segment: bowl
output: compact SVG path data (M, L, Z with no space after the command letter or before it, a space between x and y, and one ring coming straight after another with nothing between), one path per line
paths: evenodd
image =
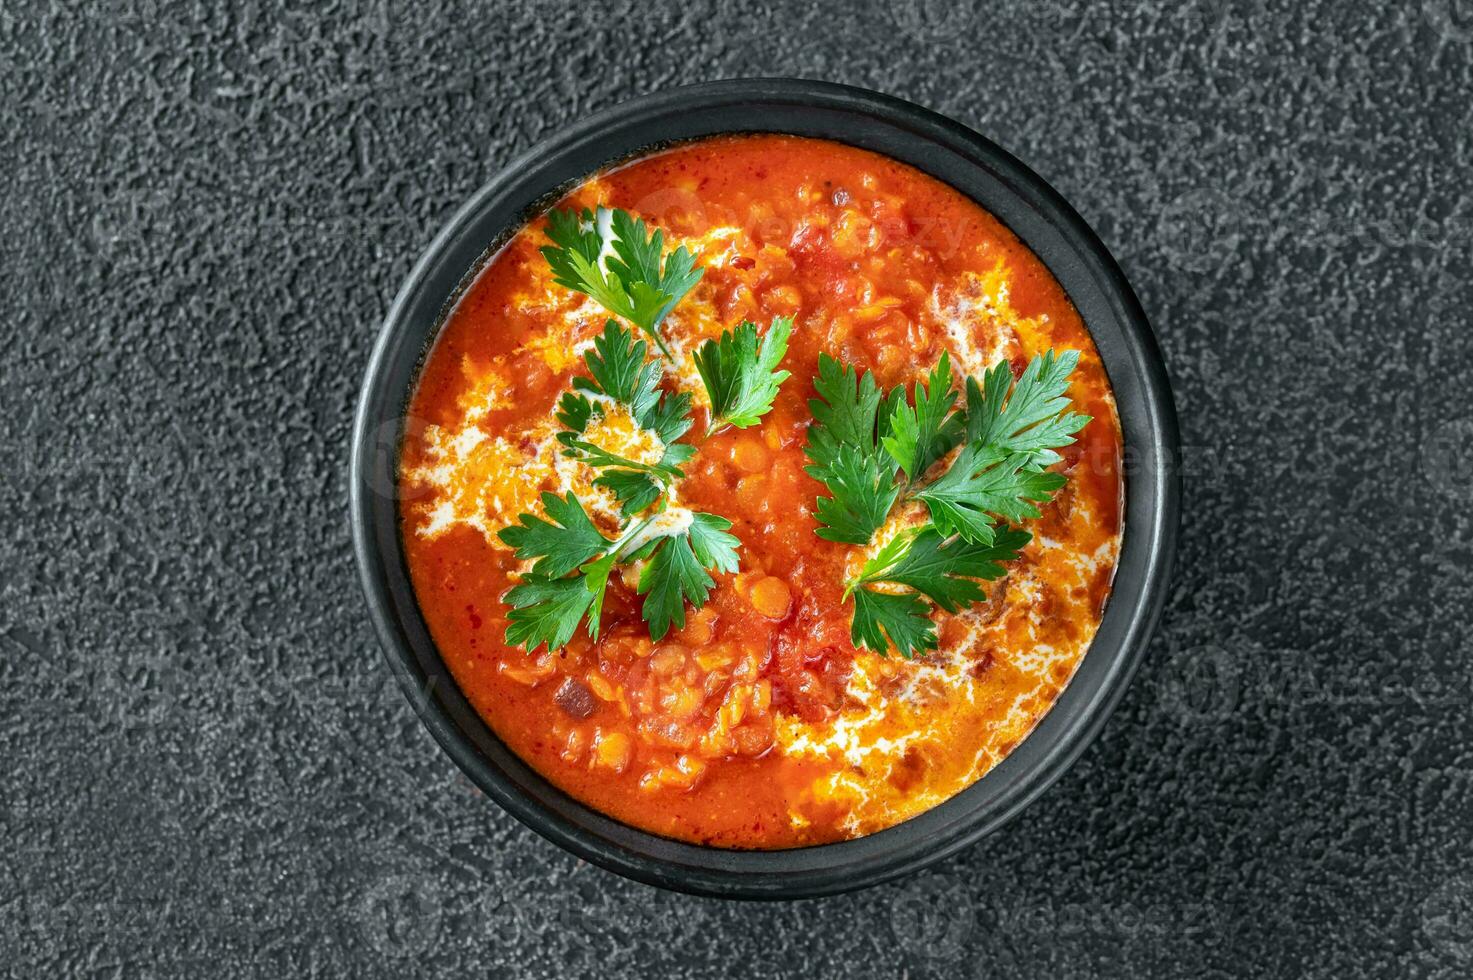
M521 822L577 856L629 878L690 893L743 898L806 898L870 886L939 862L997 829L1043 792L1090 744L1130 681L1164 603L1174 554L1179 508L1177 421L1162 357L1141 308L1118 266L1090 228L1048 184L996 145L962 125L907 102L857 88L793 79L743 79L673 89L627 102L571 126L513 160L454 215L420 258L391 307L371 357L356 415L350 473L351 519L357 558L370 613L390 668L430 733L473 782ZM771 132L825 138L885 154L939 178L969 196L1009 227L1051 269L1089 328L1115 392L1124 442L1124 532L1114 588L1095 639L1053 707L1011 754L967 790L906 822L859 839L788 850L741 851L704 847L662 837L618 822L560 791L507 748L468 703L443 663L418 610L401 545L395 468L409 400L420 364L459 293L506 238L580 181L607 166L677 141L739 132Z

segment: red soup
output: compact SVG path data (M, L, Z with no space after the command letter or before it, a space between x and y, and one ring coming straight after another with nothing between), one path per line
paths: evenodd
M1023 739L1069 681L1099 626L1120 547L1120 429L1105 371L1077 312L1044 265L992 216L955 190L908 166L851 146L791 136L741 135L687 143L597 175L572 191L558 208L591 209L581 234L611 236L601 208L617 209L662 232L664 255L684 246L703 275L665 314L645 356L660 368L656 395L690 394L690 430L670 441L687 446L657 502L628 514L587 455L568 455L558 411L610 319L644 341L654 336L559 280L540 249L552 245L545 220L524 227L488 262L448 318L417 382L401 459L402 533L419 605L447 665L478 713L515 752L564 791L619 820L670 837L721 847L778 849L872 834L940 803L981 778ZM1068 382L1068 409L1092 420L1020 473L1053 482L1034 510L990 519L1022 545L948 604L914 591L941 586L898 574L857 597L849 587L889 542L963 547L922 488L965 455L966 383L1002 363L1009 383L1047 351L1079 353ZM526 515L548 519L545 491L575 499L590 521L585 540L615 542L640 519L653 531L689 528L694 513L724 517L739 562L706 561L711 587L652 616L658 556L632 545L610 571L592 637L586 615L565 643L507 643L515 586L535 579L534 563L500 536ZM877 492L894 483L898 495L853 541L826 534L816 502L839 491L810 473L822 355L873 380L911 405L945 353L957 427L922 476L885 462ZM712 432L713 401L694 354L745 320L767 338L790 317L782 380L759 419ZM582 442L652 464L663 447L618 400L594 393ZM856 603L866 601L906 622L935 632L915 649L856 643ZM608 269L613 250L596 246L592 262Z

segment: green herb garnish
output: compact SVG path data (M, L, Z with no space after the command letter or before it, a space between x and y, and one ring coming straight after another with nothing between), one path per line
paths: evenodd
M696 447L676 442L692 426L690 396L685 393L671 394L658 389L663 373L658 363L646 360L648 345L610 319L584 359L590 376L574 378L573 391L563 394L556 416L565 429L556 435L565 455L605 471L592 482L613 491L626 517L650 506L673 481L685 475L679 467L694 455ZM664 449L658 462L647 463L624 458L583 438L591 421L604 413L604 406L611 402L624 405L637 425L659 439Z
M865 545L884 522L901 492L894 479L895 465L883 452L880 440L888 435L895 406L903 399L903 391L897 387L888 398L880 392L872 374L858 375L853 367L843 366L829 355L820 355L814 386L820 397L809 402L814 421L809 429L806 453L813 463L805 471L828 487L831 496L817 500L818 536L833 541Z
M790 375L786 370L776 370L786 351L793 324L790 317L775 318L766 334L759 339L755 324L744 321L734 330L725 331L719 340L707 341L695 356L695 363L711 402L711 419L706 434L714 434L727 427L746 428L756 425L771 408L780 386Z
M694 266L694 256L683 246L665 256L662 231L647 232L645 224L622 210L599 207L596 211L550 211L545 232L555 244L541 248L558 284L589 296L606 310L633 323L651 336L666 358L674 358L658 328L667 314L700 280L704 271Z
M616 541L605 538L593 525L574 495L542 494L543 507L559 523L555 525L529 514L520 515L520 524L501 530L500 536L522 560L536 559L534 566L504 598L511 609L506 637L508 644L525 646L530 653L545 643L550 651L566 645L586 615L588 636L596 639L600 631L602 605L610 573L616 565L646 560L636 592L645 596L642 613L653 640L661 640L672 626L685 626L685 601L700 609L714 584L710 571L736 572L740 540L726 532L732 522L715 515L691 512L686 523L664 520L667 514L657 514L628 526Z
M918 597L924 596L947 613L957 613L974 603L985 601L986 595L975 579L992 581L1006 574L1001 562L1015 560L1031 536L1026 532L1011 528L1004 529L990 546L977 545L958 536L948 538L930 524L894 538L864 565L859 575L847 584L846 597L855 598L856 610L851 629L853 641L883 653L888 647L879 630L882 626L896 648L906 655L915 650L936 647L935 627L929 616L931 608ZM864 587L878 582L905 587L905 592L883 592ZM910 600L903 604L897 601L900 596Z
M564 454L600 471L593 483L610 491L620 504L621 528L612 540L599 530L575 495L541 494L545 518L526 513L498 534L520 559L534 563L504 598L510 609L506 641L533 651L544 645L553 650L565 646L585 619L588 635L597 639L608 581L616 566L642 563L635 592L643 597L642 614L654 641L686 623L686 603L698 609L708 600L715 573L737 571L740 541L728 532L733 523L722 516L670 508L667 493L685 474L681 468L698 450L679 440L692 428L691 395L662 390L662 365L648 358L648 344L611 319L584 358L587 375L577 377L559 402L556 416L563 429L556 435ZM658 329L666 314L703 276L685 247L663 255L663 236L621 210L550 212L547 232L556 245L542 249L558 283L585 294L647 333L667 356L674 357ZM745 322L704 345L693 357L713 408L706 435L727 427L749 428L768 412L787 371L778 370L793 325L790 319L778 318L760 339L755 325ZM663 449L657 462L629 459L589 440L589 427L614 404L622 405L638 427L658 440Z
M660 365L646 359L647 345L611 320L583 358L589 374L574 379L573 389L560 400L557 418L566 427L557 437L566 455L602 471L593 482L610 490L619 502L625 523L613 541L597 528L575 495L541 494L545 518L525 513L498 534L519 559L535 562L505 597L510 611L506 642L533 650L544 644L551 650L565 645L586 616L588 635L597 638L608 579L616 565L645 561L636 592L646 596L642 612L654 640L662 639L672 624L685 625L684 602L703 606L714 583L710 571L736 571L739 540L726 532L732 522L715 515L685 512L680 517L668 512L664 493L683 473L678 467L696 453L696 447L674 441L691 428L690 396L660 391ZM625 406L634 422L663 443L663 454L656 464L627 459L581 438L611 402ZM633 516L652 509L652 514L635 521Z
M853 599L852 642L883 653L892 646L907 658L938 646L932 606L953 614L986 597L977 580L994 580L1003 574L1002 562L1015 560L1032 535L1000 522L1017 522L1041 516L1036 504L1047 501L1065 483L1064 475L1044 471L1062 458L1054 451L1070 444L1090 418L1069 412L1068 379L1079 358L1076 351L1035 357L1015 384L1006 361L992 367L981 382L965 379L966 405L958 408L949 358L945 353L925 381L883 395L872 377L821 354L806 451L812 463L806 470L830 492L816 501L817 535L829 540L866 546L900 503L918 501L926 506L930 521L889 541L846 586L846 597ZM933 471L954 449L957 453L938 475Z
M689 527L683 532L662 537L640 576L637 591L644 596L643 617L648 622L652 639L658 641L666 634L672 623L678 627L685 626L685 601L698 609L704 605L714 584L708 570L735 572L739 566L737 551L741 542L727 531L733 522L714 515L696 513L691 515Z
M611 544L591 521L578 500L571 492L564 499L545 491L541 496L544 511L551 521L528 514L520 515L520 525L504 528L498 536L513 549L517 558L524 560L535 559L531 574L558 579L604 553Z

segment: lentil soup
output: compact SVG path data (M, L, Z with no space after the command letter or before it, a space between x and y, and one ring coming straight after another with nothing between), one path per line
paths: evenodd
M760 425L711 435L684 469L680 502L727 517L741 543L741 568L717 574L709 600L657 642L651 640L631 569L615 568L596 641L580 630L557 652L508 646L506 594L527 567L496 534L539 506L540 492L575 493L602 530L613 528L619 506L586 464L560 453L556 407L609 316L586 296L558 286L538 249L549 242L541 221L521 229L488 261L448 317L419 375L400 461L402 536L418 603L444 660L472 705L510 748L564 791L619 820L662 835L717 847L781 849L867 835L935 806L978 780L1021 741L1067 685L1099 626L1121 545L1120 426L1103 366L1075 308L1041 262L992 216L955 190L907 165L847 145L791 136L737 135L686 143L602 173L575 188L559 206L623 208L690 250L706 273L661 327L674 355L663 385L693 395L698 433L708 402L690 353L741 320L794 319L783 368L791 373ZM1002 579L987 584L987 601L935 619L940 648L910 660L853 646L844 582L874 549L820 539L812 509L824 487L805 472L804 447L820 352L872 372L883 388L917 381L947 352L957 373L979 378L1000 359L1019 373L1030 358L1052 348L1080 351L1068 396L1091 420L1053 468L1069 480L1024 528L1033 536ZM639 431L610 412L602 435L635 453ZM892 514L893 526L922 520L912 504Z

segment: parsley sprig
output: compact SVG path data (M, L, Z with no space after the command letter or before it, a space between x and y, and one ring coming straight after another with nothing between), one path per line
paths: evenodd
M693 427L691 395L664 390L662 364L648 358L649 345L612 319L583 358L588 374L577 376L559 401L556 416L563 429L556 436L564 454L599 471L593 483L610 491L620 504L620 529L612 539L599 529L575 495L541 494L543 516L525 513L498 534L520 560L534 562L504 598L510 608L506 641L533 651L544 645L552 651L568 644L581 622L596 640L609 580L616 566L640 564L635 592L643 598L641 612L654 641L685 625L686 604L700 609L716 584L712 574L736 572L740 545L727 518L670 506L670 493L698 448L679 441ZM555 245L541 249L558 283L585 294L648 334L668 358L674 356L658 328L665 317L703 275L684 246L664 255L663 236L621 210L550 212L546 231ZM749 321L706 343L692 356L712 406L706 436L727 427L747 428L760 422L789 373L777 368L785 353L793 321L778 317L761 337ZM659 460L632 459L595 442L589 429L615 405L622 406L636 426L660 442Z
M522 560L536 559L532 568L504 597L510 608L507 643L525 646L530 653L545 643L550 651L566 645L586 616L587 635L597 640L608 579L616 565L645 560L635 592L645 597L642 614L655 641L662 639L673 626L684 627L686 601L700 609L715 584L710 571L733 572L738 568L739 539L727 532L732 522L716 515L689 512L685 520L665 520L667 513L656 514L629 525L616 540L607 539L590 520L575 495L542 494L542 504L552 522L527 514L521 515L519 525L506 528L499 535Z
M708 437L728 427L746 428L756 425L770 409L781 385L791 373L776 369L786 352L793 324L791 317L777 317L759 340L755 324L745 320L734 330L725 331L718 340L707 341L695 355L695 363L711 403L711 418L707 430Z
M639 578L637 592L645 597L642 615L649 625L651 638L657 642L667 633L672 623L677 627L685 627L685 602L698 609L705 604L715 583L707 571L734 572L739 568L738 551L741 541L727 532L733 522L715 515L693 512L688 526L683 531L659 537Z
M628 320L650 335L666 358L674 357L658 328L671 309L700 281L704 271L694 265L694 256L683 246L665 255L663 233L658 229L650 233L644 223L622 210L602 208L549 212L546 233L554 244L541 248L558 284L587 295L610 313Z
M854 642L882 652L887 649L886 634L891 644L908 656L916 649L931 649L937 645L935 626L930 617L931 607L921 599L922 595L947 613L957 613L974 603L985 601L986 595L975 580L995 580L1006 574L1002 563L1015 560L1030 538L1030 533L1008 527L997 534L993 544L985 547L957 536L947 537L932 524L895 537L861 568L860 574L847 584L846 597L852 597L856 606L852 626ZM881 583L904 587L904 591L883 592L866 587Z
M611 573L617 565L644 562L635 592L645 597L641 612L655 641L685 623L685 602L701 607L715 584L710 572L737 571L739 540L727 532L732 522L718 515L669 510L665 493L684 473L679 467L696 453L696 447L676 441L692 427L690 395L660 390L663 372L658 363L647 359L648 345L611 320L583 358L589 374L577 377L560 401L556 417L565 428L556 435L565 454L601 471L593 483L614 493L624 522L618 537L611 540L600 531L575 495L541 494L545 518L523 512L517 523L498 533L519 559L535 562L504 598L511 608L506 642L533 650L544 644L551 650L565 645L585 618L590 637L599 636L604 597ZM584 438L593 420L607 412L610 404L624 405L634 423L659 440L663 447L659 462L648 463L621 456ZM653 508L653 512L636 521L633 516Z
M888 460L880 441L890 432L890 421L904 391L897 387L889 397L883 396L870 372L858 377L856 370L825 354L820 356L814 386L820 397L809 402L814 421L808 431L806 452L812 463L805 471L828 487L831 496L817 499L818 537L833 541L865 545L883 524L899 496L900 488L894 479L894 463Z
M1015 560L1032 536L1009 525L1040 516L1037 504L1047 501L1065 483L1065 476L1045 470L1062 459L1055 450L1070 444L1090 418L1069 411L1068 379L1078 361L1078 352L1048 353L1035 357L1015 383L1008 363L995 364L980 381L965 378L966 406L959 406L948 354L908 394L902 385L882 393L873 377L821 354L806 450L811 462L806 471L825 485L829 495L817 499L815 510L820 538L866 546L900 503L921 502L930 518L923 526L894 536L847 585L845 597L853 600L852 642L883 653L892 646L907 658L938 645L932 608L953 614L986 597L977 581L1001 577L1003 562ZM939 475L933 472L955 449L955 454Z
M671 483L685 475L679 467L694 455L696 447L676 442L692 426L690 394L662 392L659 387L664 373L658 363L646 360L648 345L611 319L584 358L589 375L574 378L573 391L563 394L556 416L564 428L557 436L565 455L605 471L592 482L613 492L625 517L651 506ZM625 406L636 425L656 437L663 446L661 458L653 464L629 459L585 439L590 422L602 415L610 402Z

